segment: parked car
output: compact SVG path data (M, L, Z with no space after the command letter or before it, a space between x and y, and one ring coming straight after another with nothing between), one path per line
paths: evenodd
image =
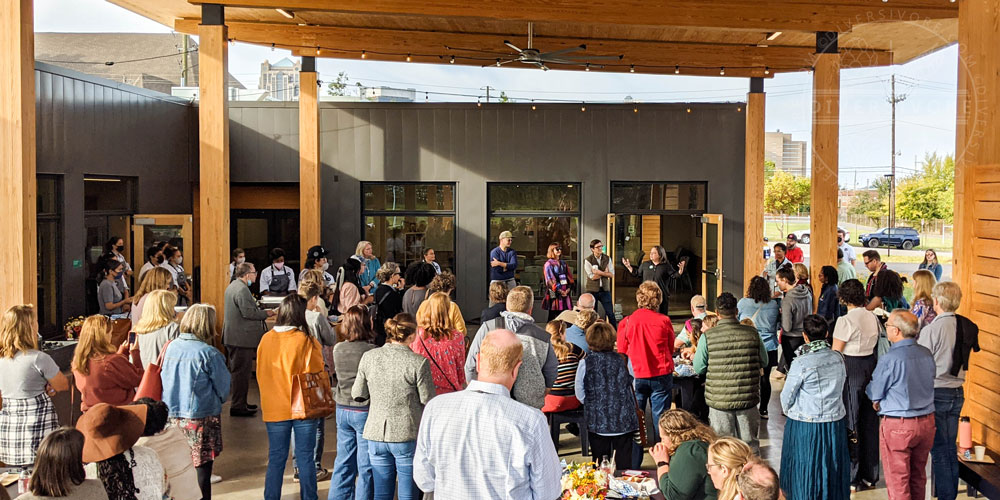
M795 234L799 242L805 244L810 244L810 229L802 229L804 230L793 231L792 234ZM841 227L838 226L838 231L843 231L845 234L845 241L850 243L851 237L850 232Z
M914 228L900 227L895 228L882 228L875 232L860 235L860 241L862 245L872 248L876 248L880 246L892 246L908 250L920 245L920 238L918 233Z

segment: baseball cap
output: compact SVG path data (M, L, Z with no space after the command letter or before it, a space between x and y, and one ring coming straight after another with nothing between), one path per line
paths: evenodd
M500 233L499 238L500 239L509 238L513 238L513 236L511 232L509 231L504 231Z
M786 239L789 240L796 241L797 243L798 239L797 236L795 234L791 233L790 235L789 233Z
M323 247L319 245L315 245L317 246L310 247L307 253L308 258L317 259L325 257L328 255L328 251Z

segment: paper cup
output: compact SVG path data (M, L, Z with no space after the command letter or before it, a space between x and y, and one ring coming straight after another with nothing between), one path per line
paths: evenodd
M974 455L976 460L980 461L984 460L985 454L985 450L986 452L985 446L974 446Z

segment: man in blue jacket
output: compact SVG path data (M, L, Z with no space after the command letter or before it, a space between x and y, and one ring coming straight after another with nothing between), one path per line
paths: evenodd
M499 281L504 283L508 290L512 289L516 286L516 282L514 278L516 269L518 264L516 251L511 248L512 239L512 233L509 231L502 231L499 237L499 246L493 249L490 253L490 275L491 283Z

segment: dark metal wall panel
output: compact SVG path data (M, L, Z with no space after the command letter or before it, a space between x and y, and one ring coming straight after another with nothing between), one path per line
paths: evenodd
M191 129L193 109L187 101L41 63L36 63L36 164L38 174L57 174L62 176L63 186L62 316L75 316L84 313L84 268L74 268L71 263L76 259L84 260L85 234L84 220L84 175L137 177L137 212L142 213L191 213L192 169Z
M360 234L360 183L367 181L436 181L457 183L457 249L460 283L457 299L464 310L475 311L485 302L487 255L494 242L487 242L486 184L493 181L582 182L583 197L581 242L605 237L606 214L609 210L611 181L708 181L709 212L724 214L726 290L739 294L742 280L743 190L745 115L737 110L740 104L676 104L642 105L638 113L626 105L588 105L585 113L576 105L542 105L534 112L529 105L413 104L387 103L321 103L321 158L323 162L323 242L339 260L351 253ZM284 123L297 128L297 103L232 103L232 123L258 131L250 136L268 144L256 144L246 136L232 140L233 178L245 182L297 179L298 157L296 143L281 138ZM259 113L255 128L250 110Z

